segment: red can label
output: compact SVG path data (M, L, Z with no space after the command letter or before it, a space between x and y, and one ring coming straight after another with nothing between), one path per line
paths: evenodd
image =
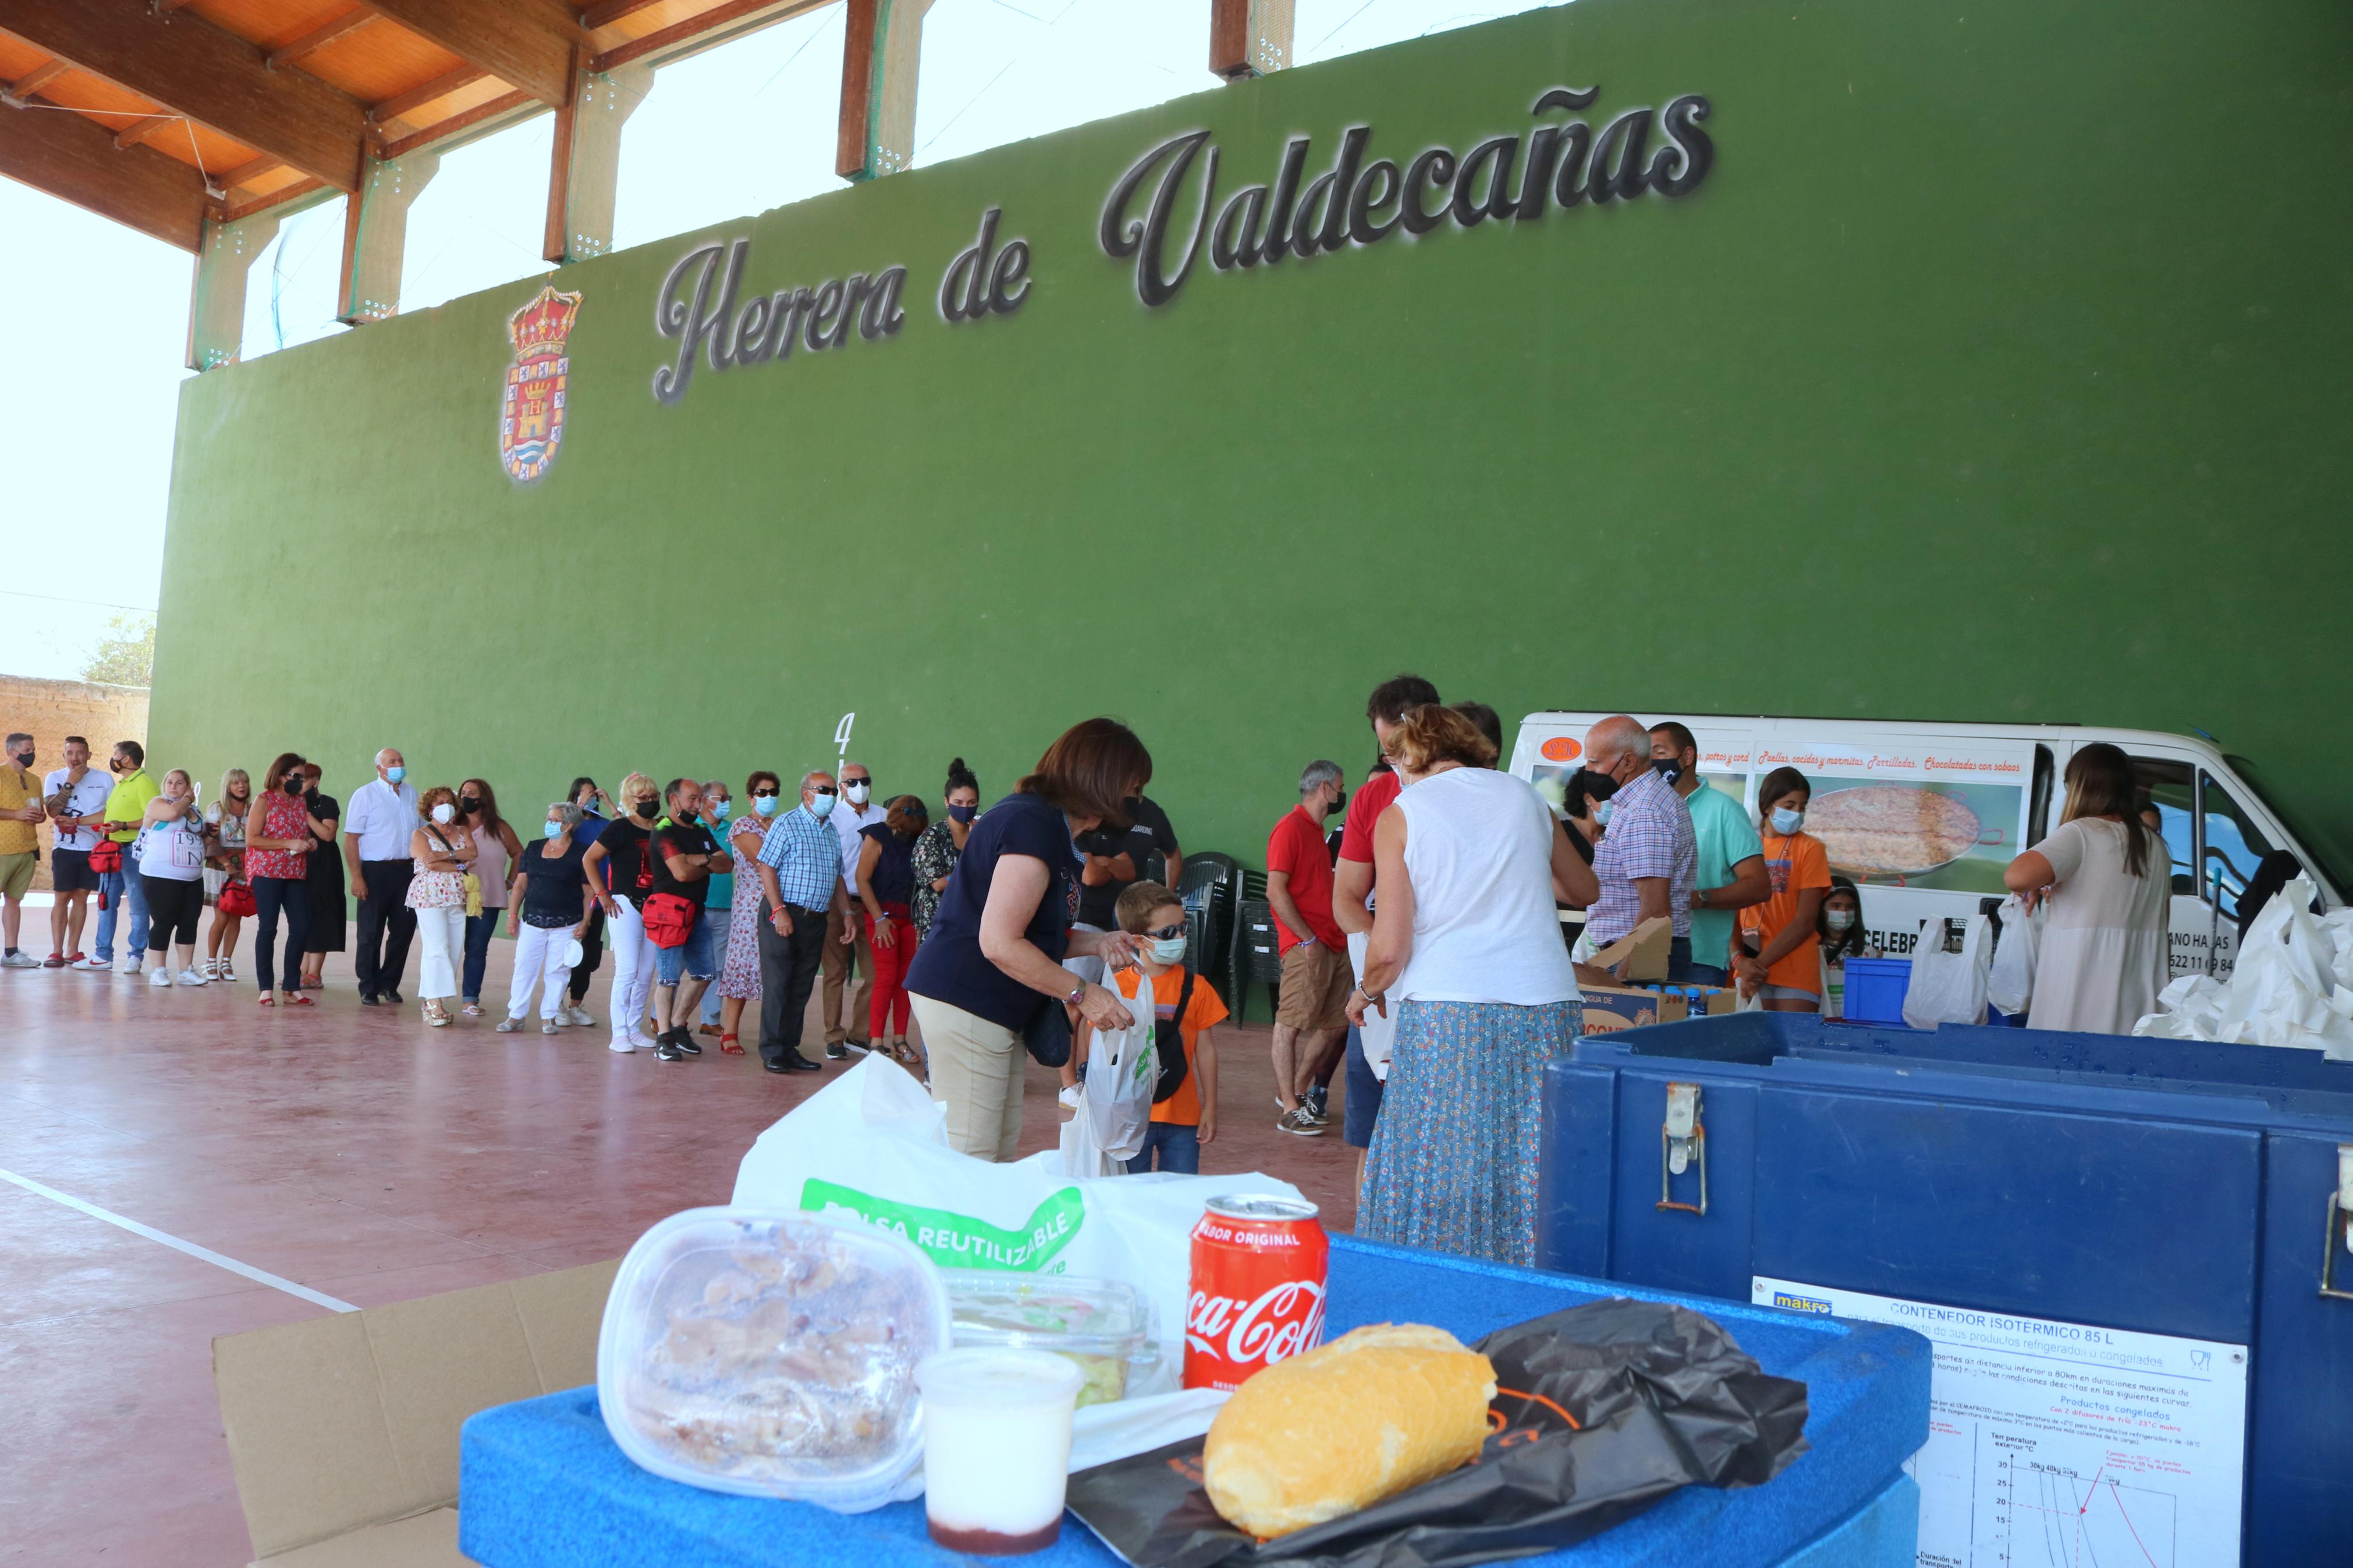
M1231 1390L1268 1364L1317 1347L1322 1339L1330 1246L1312 1205L1277 1197L1221 1197L1211 1201L1192 1236L1190 1289L1187 1317L1183 1386Z

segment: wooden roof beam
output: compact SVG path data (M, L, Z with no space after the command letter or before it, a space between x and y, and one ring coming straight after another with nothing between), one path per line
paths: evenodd
M464 66L372 106L368 113L371 123L379 129L415 110L482 79L490 74L473 66Z
M0 174L193 253L200 248L206 198L204 176L195 169L146 147L117 151L114 133L79 114L0 110Z
M182 117L169 113L139 118L115 133L114 145L118 152L145 143L181 121Z
M64 60L53 58L0 89L0 103L14 108L20 108L35 94L71 70L72 67Z
M214 177L216 187L225 193L232 194L267 173L285 166L283 160L265 154L242 164L231 168Z
M453 53L470 65L546 103L559 105L569 100L574 47L587 38L575 16L561 0L367 0L382 16Z
M150 10L147 0L0 0L0 28L58 58L144 97L259 152L268 152L344 191L358 187L366 117L360 104L318 79L299 72L271 73L259 47L194 14L163 16Z
M661 3L661 0L596 0L583 8L580 18L582 27L592 31L605 27L639 11Z
M276 71L377 20L378 14L364 5L357 5L342 16L269 53L265 60L266 68Z

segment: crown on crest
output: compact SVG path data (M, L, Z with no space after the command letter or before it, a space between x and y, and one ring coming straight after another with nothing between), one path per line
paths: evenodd
M508 328L511 339L519 356L562 350L580 309L582 294L558 292L551 286L543 287L538 295L509 318Z

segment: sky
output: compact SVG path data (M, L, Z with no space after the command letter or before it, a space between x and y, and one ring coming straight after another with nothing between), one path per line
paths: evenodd
M15 372L0 383L0 673L71 679L118 613L154 609L160 582L178 384L185 378L192 257L7 178L0 178L0 316ZM831 168L839 101L843 7L835 4L663 67L624 130L614 244L625 247L841 187ZM914 139L916 165L944 161L1218 86L1206 66L1209 0L936 0L924 23ZM409 215L400 305L417 310L537 272L552 120L544 114L444 152ZM243 358L347 330L333 321L343 204L340 195L289 214L248 275ZM1536 7L1547 0L1295 0L1294 59L1302 65Z

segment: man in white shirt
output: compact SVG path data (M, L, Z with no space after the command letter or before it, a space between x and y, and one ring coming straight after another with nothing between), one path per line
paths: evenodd
M855 879L864 826L885 819L885 808L873 801L871 773L863 763L847 763L840 772L841 799L827 819L842 846L842 881L848 899L828 910L826 940L822 952L822 989L827 1058L846 1060L849 1047L870 1049L871 1010L874 981L874 963ZM845 1028L840 1014L853 956L861 979L852 996L850 1019Z
M417 921L405 902L414 873L410 837L420 824L417 789L406 783L405 757L397 749L387 748L375 754L375 779L358 788L345 804L343 837L351 892L359 900L354 967L363 1005L400 1004L399 985Z
M100 838L94 826L101 821L114 782L105 772L90 768L90 746L83 736L68 736L63 746L66 767L51 771L43 778L42 795L55 832L52 852L54 897L51 917L53 952L45 967L70 966L86 970L107 970L111 964L84 955L79 948L87 917L89 896L100 887L99 877L89 868L90 855Z

